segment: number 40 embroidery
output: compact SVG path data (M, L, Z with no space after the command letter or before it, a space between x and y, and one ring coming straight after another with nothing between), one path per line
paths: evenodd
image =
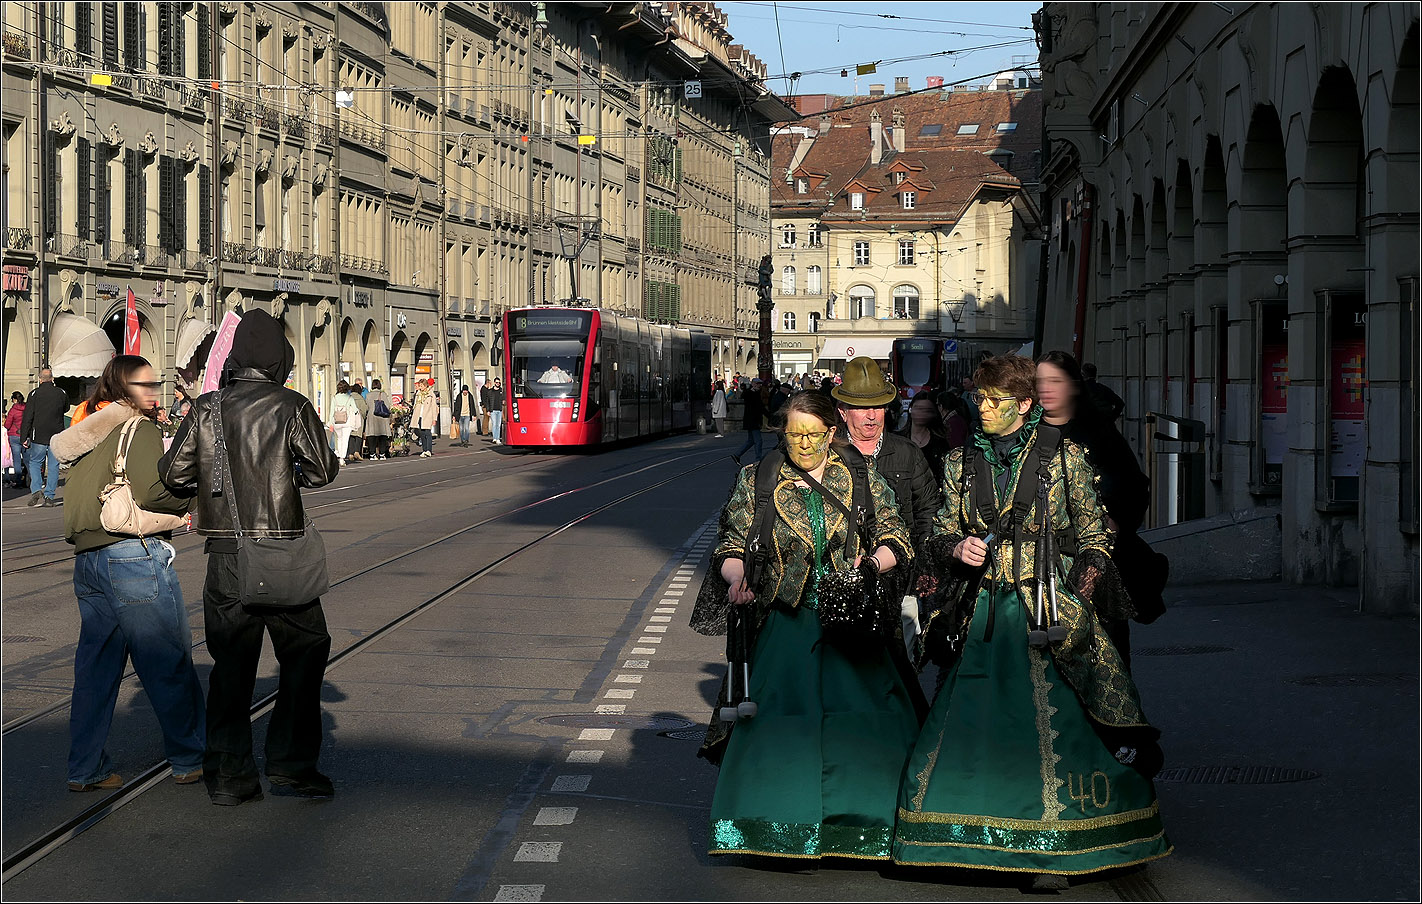
M1110 784L1108 776L1104 772L1096 771L1088 777L1083 774L1068 773L1068 788L1071 799L1079 803L1082 813L1086 814L1088 800L1094 810L1102 810L1110 803Z

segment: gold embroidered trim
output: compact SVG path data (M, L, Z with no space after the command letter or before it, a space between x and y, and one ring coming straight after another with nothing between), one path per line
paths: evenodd
M970 826L982 826L1015 830L1040 831L1074 831L1104 828L1159 816L1159 802L1155 801L1149 807L1096 817L1053 821L1004 818L966 814L922 813L898 808L898 818L908 822L927 823L945 823Z
M1049 699L1050 683L1046 678L1046 660L1037 649L1029 649L1030 670L1039 743L1040 769L1042 784L1043 822L1055 823L1065 808L1060 801L1058 792L1064 783L1056 774L1056 767L1062 758L1054 752L1053 742L1060 734L1051 727L1051 716L1058 712L1057 708L1051 705Z
M912 799L912 803L915 811L922 811L923 803L929 783L930 778L935 766L943 741L946 732L947 720L945 719L935 746L928 756L924 769L917 776L918 789Z
M1131 839L1123 842L1110 843L1088 848L1058 851L957 842L899 841L901 845L929 848L940 847L949 847L1023 854L1053 856L1071 856L1094 853L1106 850L1125 848L1132 845L1149 843L1161 839L1164 835L1164 828L1149 837Z
M790 854L749 849L718 849L707 851L708 855L714 856L732 854L749 855L787 859L817 860L829 858L880 861L891 861L892 857L888 855L863 855L827 852L815 855Z
M1044 871L1039 867L1006 867L992 866L976 863L962 863L943 861L913 861L905 860L895 857L894 862L900 865L940 867L952 867L999 872L1032 873L1040 873ZM1132 861L1121 863L1116 863L1080 870L1062 870L1054 867L1052 872L1063 875L1082 875L1133 866L1163 858L1173 853L1175 846L1171 845L1165 851Z

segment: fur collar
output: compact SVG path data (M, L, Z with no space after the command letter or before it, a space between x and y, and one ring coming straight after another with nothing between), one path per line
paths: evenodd
M119 428L131 418L142 415L125 403L112 403L57 434L51 439L51 449L62 464L67 465L73 463L103 442L115 429Z

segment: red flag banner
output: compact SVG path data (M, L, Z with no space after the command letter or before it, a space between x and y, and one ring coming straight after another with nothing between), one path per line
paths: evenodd
M130 286L127 293L126 316L124 338L124 347L123 354L128 355L140 355L139 323L135 296Z

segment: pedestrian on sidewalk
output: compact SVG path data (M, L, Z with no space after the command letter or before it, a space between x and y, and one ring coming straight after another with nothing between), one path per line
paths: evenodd
M877 638L846 639L823 632L819 612L831 573L855 570L881 592L897 593L913 558L909 535L883 479L851 447L836 442L835 412L831 401L816 393L799 393L788 402L784 446L741 470L722 515L712 563L692 613L692 628L703 634L725 633L729 606L740 606L752 625L749 697L759 705L756 717L728 725L719 720L719 708L728 704L725 684L700 755L721 766L711 807L710 852L805 858L839 857L888 861L892 846L895 792L920 722L921 692L894 663L890 647ZM747 559L760 533L757 522L757 472L774 467L772 502L766 501L772 536L755 587L746 584ZM851 532L847 513L855 509L874 513Z
M159 479L158 462L163 452L162 437L155 422L161 385L149 363L140 356L122 355L109 360L88 401L89 417L52 437L51 452L68 466L64 534L76 552L73 581L82 623L75 652L67 778L70 791L112 790L123 785L105 748L126 663L131 660L163 733L165 753L177 784L193 784L202 777L205 737L203 692L191 654L193 639L174 561L170 530L143 537L114 533L103 527L101 494L114 480L114 467L128 424L135 422L122 463L135 504L144 511L180 516L190 511L192 498L173 494Z
M730 455L738 466L743 464L741 456L754 446L756 461L763 456L762 431L768 399L762 380L758 377L751 380L743 395L743 428L747 434L744 444L735 452Z
M360 416L359 410L351 397L349 384L344 380L340 380L337 385L335 394L332 399L330 411L330 427L334 433L333 450L346 463L350 463L349 451L352 436L359 422Z
M959 603L930 614L924 644L947 674L903 774L894 847L896 863L951 866L1029 874L1037 891L1066 888L1066 877L1142 863L1171 853L1151 781L1162 763L1158 732L1145 718L1136 686L1095 615L1093 603L1108 610L1129 608L1110 557L1111 537L1095 489L1092 471L1080 447L1042 421L1034 393L1035 366L1028 358L1008 355L989 358L976 369L973 399L982 418L967 447L949 453L944 484L946 499L925 547L941 574L977 569ZM951 635L965 638L956 657L939 641Z
M412 425L416 431L422 451L420 457L424 458L431 457L433 453L433 431L437 429L438 403L433 387L435 381L432 379L418 383L412 407Z
M495 378L491 387L489 405L487 409L490 413L490 429L492 442L496 445L503 442L505 392L501 378Z
M12 478L7 479L10 485L18 489L25 485L25 468L23 440L20 434L22 427L25 405L24 396L18 391L13 391L10 397L10 405L5 414L4 426L11 455Z
M715 438L723 438L727 413L727 402L725 381L718 379L715 383L713 395L711 401L711 415L715 425Z
M365 432L369 417L369 404L361 383L358 379L351 386L350 397L359 414L352 429L347 453L348 459L356 461L364 460L363 452L365 445Z
M393 403L390 394L384 391L382 381L374 378L367 398L370 414L365 428L369 456L375 460L388 460L391 438L391 410Z
M469 386L465 384L455 398L453 408L453 415L458 423L460 434L459 446L466 447L470 446L471 426L471 421L481 416L478 398L471 390Z
M31 506L54 506L58 504L57 495L59 472L58 462L50 448L51 438L64 429L64 414L69 406L67 395L55 383L52 368L46 366L40 369L38 387L30 393L25 405L20 430L22 447L26 452L26 463L30 476L31 497L27 504Z
M264 796L253 751L250 705L265 632L269 634L280 669L278 693L266 735L265 768L273 793L323 799L333 796L333 783L317 769L322 737L320 694L331 643L319 597L300 607L281 609L247 608L241 601L234 516L248 537L293 538L303 535L306 521L300 489L321 487L335 479L341 462L326 443L323 423L308 399L282 386L296 359L281 322L259 309L243 314L217 391L200 395L158 468L164 483L176 493L196 494L193 527L205 538L208 563L204 592L205 632L213 662L207 704L207 746L202 769L211 802L230 807ZM219 480L214 410L219 397L229 474Z
M1038 359L1035 378L1039 404L1044 408L1043 422L1059 427L1063 436L1081 447L1099 479L1096 490L1107 515L1107 525L1116 535L1111 555L1136 611L1135 620L1148 624L1164 612L1163 592L1168 574L1168 559L1152 549L1138 534L1148 505L1150 483L1129 445L1108 415L1102 414L1086 396L1082 374L1072 354L1053 350ZM1130 667L1130 620L1097 613L1128 671Z

